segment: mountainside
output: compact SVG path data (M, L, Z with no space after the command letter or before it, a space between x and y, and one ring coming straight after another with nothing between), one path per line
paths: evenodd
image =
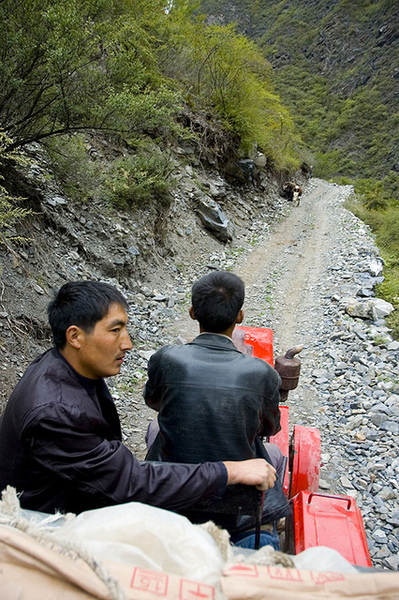
M255 0L204 0L200 5L200 12L206 13L210 22L236 22L239 31L256 40L273 67L276 87L282 98L289 106L303 138L314 154L315 162L319 161L319 173L359 177L384 177L390 170L397 174L399 170L399 129L398 124L399 78L399 4L394 0L365 1L329 0L267 0L262 2Z
M46 160L38 147L34 147L27 167L13 174L18 191L35 211L16 225L15 234L25 237L26 243L12 246L0 245L0 355L1 371L0 410L29 362L52 343L45 310L54 290L69 280L84 279L105 280L117 286L127 297L132 309L130 325L136 351L154 337L162 340L163 323L185 299L196 272L220 267L220 258L227 262L242 252L241 238L256 240L257 232L252 229L255 219L262 219L271 224L290 203L280 197L278 182L263 169L256 187L248 182L228 182L214 169L205 169L192 155L190 164L181 158L190 149L175 147L174 175L178 183L168 207L149 204L137 210L117 210L100 199L86 203L74 201L51 179Z

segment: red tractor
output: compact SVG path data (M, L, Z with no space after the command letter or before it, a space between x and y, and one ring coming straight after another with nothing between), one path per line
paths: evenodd
M283 488L291 506L291 515L286 521L284 550L292 554L296 554L310 547L319 546L327 546L340 552L350 563L359 567L372 567L362 516L354 499L354 497L319 493L319 478L321 462L321 444L320 433L317 428L294 425L291 436L289 429L289 406L281 405L281 431L268 440L279 446L287 460L283 484ZM268 362L279 372L282 379L281 397L284 404L288 396L288 392L297 387L300 371L300 361L296 356L304 346L298 346L273 360L273 333L271 329L251 327L236 327L236 336L246 344L243 351Z

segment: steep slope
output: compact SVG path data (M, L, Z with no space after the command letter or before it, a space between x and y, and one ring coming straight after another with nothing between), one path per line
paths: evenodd
M290 107L304 139L314 153L327 153L328 164L323 164L320 157L320 171L348 176L380 177L390 171L399 172L398 84L399 74L399 4L393 0L350 2L346 0L302 0L294 1L268 0L262 3L255 0L239 0L227 2L216 0L204 0L199 9L208 15L211 21L227 22L236 21L240 31L256 40L273 66L276 86L282 98Z
M35 212L19 224L17 233L28 239L25 243L14 247L0 246L0 358L1 368L0 410L28 363L51 344L45 309L55 290L67 281L77 279L102 279L119 287L128 298L132 308L131 332L138 349L141 342L161 335L164 320L174 313L174 306L185 300L187 289L176 292L180 282L189 280L194 269L216 264L210 256L238 252L240 236L246 233L260 214L273 221L284 201L279 197L277 182L265 174L265 183L256 188L251 184L229 184L216 171L206 170L199 164L197 170L182 160L176 162L174 174L179 181L170 205L162 208L152 204L133 211L117 211L104 202L79 203L71 200L53 182L40 153L24 173L17 174L19 194L27 198ZM232 236L232 241L222 241L206 227L200 217L199 208L206 205L210 207L216 206L227 222ZM170 295L169 286L175 291Z

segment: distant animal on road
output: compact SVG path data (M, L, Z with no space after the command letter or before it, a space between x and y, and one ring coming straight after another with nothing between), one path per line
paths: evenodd
M294 182L285 182L282 187L282 196L293 202L295 206L299 206L300 202L300 199L302 195L302 187Z

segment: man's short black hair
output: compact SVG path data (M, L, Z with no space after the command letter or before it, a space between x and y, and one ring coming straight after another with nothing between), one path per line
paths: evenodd
M76 281L64 284L59 290L48 306L47 312L55 346L62 349L66 342L66 331L71 325L75 325L90 333L94 328L97 322L106 316L111 304L119 304L127 311L128 304L124 296L113 286L104 282L90 281Z
M243 304L245 295L245 287L243 281L237 276L229 272L219 271L215 271L204 276L192 285L192 304L195 317L204 330L214 333L220 333L225 331L234 323Z

